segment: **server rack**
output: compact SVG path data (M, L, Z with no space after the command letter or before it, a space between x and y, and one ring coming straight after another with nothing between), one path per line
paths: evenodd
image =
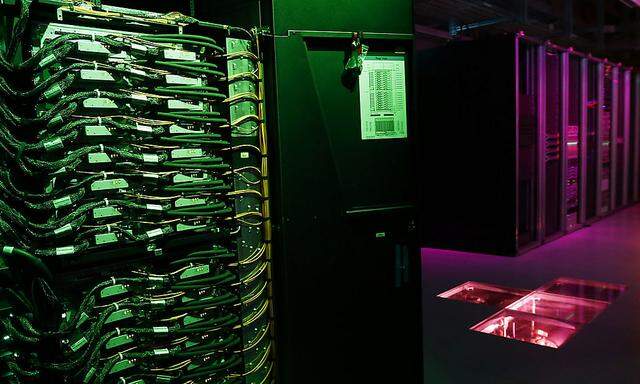
M562 234L565 224L566 200L564 199L566 188L564 182L566 175L566 167L563 167L563 159L567 149L562 144L566 129L567 111L566 89L567 85L566 78L568 70L567 65L567 53L550 45L544 45L539 47L541 51L539 57L543 63L541 67L541 103L543 107L541 113L541 122L539 126L540 144L541 153L539 153L541 175L540 176L541 184L540 203L542 217L542 240L548 241L556 238Z
M631 117L632 125L630 143L632 144L631 148L632 148L630 173L631 185L630 189L633 203L640 201L640 74L634 72L633 77L632 93L633 107L631 110L632 119Z
M628 205L629 197L628 192L630 163L629 165L630 140L630 98L631 72L629 68L620 67L619 71L618 88L618 121L615 140L616 157L615 157L616 190L614 206L617 210Z
M544 94L546 84L542 69L544 65L544 52L538 45L516 37L515 41L516 59L516 101L516 161L518 184L516 188L516 196L517 206L516 217L517 249L525 249L537 246L541 243L543 229L541 216L543 199L542 194L544 190L542 182L543 169L545 165L540 163L540 153L543 148L540 141L539 132L540 125L544 123L544 113L545 103Z
M631 133L630 70L604 60L518 34L513 38L456 43L422 52L419 58L419 88L422 113L419 123L424 151L420 164L429 165L447 160L447 169L429 170L424 180L440 180L442 187L424 186L421 192L422 243L431 247L451 248L507 255L516 255L575 230L600 218L629 202ZM454 143L456 152L449 152L444 143Z
M411 89L413 30L411 0L376 0L367 2L367 12L362 12L360 3L335 0L306 1L303 8L298 0L274 0L273 33L286 38L275 38L273 67L275 95L272 114L276 118L277 168L273 176L279 180L279 199L275 202L274 221L278 228L274 245L277 249L276 274L280 279L279 293L281 308L277 313L281 335L279 347L282 364L280 375L283 383L376 382L383 380L417 384L422 382L422 366L420 253L415 240L414 182L412 144L411 97L407 98L408 130L406 138L362 139L360 85L352 87L343 81L345 51L349 51L354 33L362 31L362 42L369 47L368 58L395 57L405 62L407 96Z
M564 212L565 220L565 231L570 232L580 228L586 221L586 196L587 148L586 144L587 140L588 100L588 63L587 59L575 54L571 50L566 53L566 57L565 98L566 123L564 127L563 144L567 155L563 157L565 172L565 194L566 208Z
M73 97L76 114L57 119L67 129L79 128L82 133L65 137L65 152L77 147L88 156L60 172L79 175L100 171L101 179L82 188L83 201L64 198L65 204L54 203L51 220L91 212L83 223L95 228L81 248L62 236L63 243L26 242L3 235L3 244L19 244L39 258L32 256L47 273L47 301L59 303L35 312L33 332L44 335L34 327L45 327L47 335L28 351L15 342L2 345L17 352L3 353L0 381L28 382L129 382L190 380L225 383L232 377L246 383L271 381L270 292L263 223L244 219L263 215L262 186L267 184L267 173L260 168L262 147L255 118L247 116L259 108L258 81L244 81L258 66L255 36L241 29L192 21L179 22L160 13L106 6L43 0L31 8L32 16L19 19L30 32L23 37L23 53L36 56L58 44L64 46L39 66L51 72L25 76L25 83L55 80L55 73L72 73L73 80L64 84L56 83L51 97L59 97L61 106ZM60 174L36 173L34 179L18 173L14 180L35 190L51 176L51 196L62 182ZM42 114L52 105L40 98L26 105ZM189 366L172 363L176 352L189 350ZM145 152L123 159L111 148L128 148ZM20 273L3 274L3 301L6 290ZM241 219L245 223L226 232L222 220ZM37 367L25 369L5 359L9 355L28 357L18 363ZM18 305L2 313L3 321L24 312ZM85 227L65 225L65 233L83 233ZM2 3L2 11L11 14L14 1ZM230 122L223 134L214 123ZM220 170L235 170L222 182ZM225 193L224 204L208 204ZM10 174L12 164L4 159L3 170ZM5 246L3 259L17 251ZM155 202L124 202L126 197ZM58 247L48 255L41 250L54 245ZM210 207L225 208L218 217ZM20 15L28 15L27 4L23 3ZM178 280L182 282L181 293L175 295ZM157 310L142 310L150 307L143 302L153 303ZM160 371L171 371L171 376L153 374ZM164 43L159 45L150 40L159 38ZM189 215L193 220L173 219ZM153 216L140 210L144 206ZM174 338L178 333L190 336ZM139 208L127 211L124 206Z
M586 185L585 202L585 219L588 224L598 219L598 206L600 206L599 189L601 182L599 167L601 157L599 133L601 124L603 84L602 79L602 64L599 62L590 58L586 60L587 94L587 119L585 149L586 168L585 181Z

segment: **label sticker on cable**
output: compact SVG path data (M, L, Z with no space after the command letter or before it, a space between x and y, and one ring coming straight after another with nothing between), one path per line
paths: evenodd
M54 230L54 234L56 235L60 235L69 232L71 232L73 228L72 228L71 224L67 224Z
M157 237L163 235L164 231L160 228L156 228L158 229L151 230L146 232L148 238L152 238Z
M64 247L59 247L55 249L55 252L57 256L67 255L75 253L75 249L74 246L66 246Z
M173 99L169 99L167 103L167 107L170 109L186 110L199 111L203 111L203 103L200 102L196 103L191 103L180 100Z
M131 49L134 50L144 52L148 51L148 50L147 46L140 44L135 43L131 43Z
M144 76L147 76L147 72L139 69L133 68L129 67L131 68L128 68L128 71L132 74Z
M163 211L163 207L160 205L156 204L147 204L146 206L147 210Z
M143 125L136 123L136 130L143 132L151 133L153 132L153 128L152 127L147 125Z
M83 40L79 40L75 43L77 43L77 50L80 52L84 52L93 54L108 55L110 52L103 44L97 41Z
M202 83L201 79L188 77L177 75L172 74L168 74L165 78L166 78L166 83L169 84L190 85L194 85L198 86L202 84Z
M165 49L163 52L165 59L175 60L188 61L195 61L197 58L195 52L179 50L169 49Z
M115 81L114 77L110 73L105 70L89 69L80 69L80 77L82 80L99 81L104 81L108 82Z
M176 149L171 151L171 155L172 159L179 159L192 158L203 157L204 155L204 151L200 148L184 148L182 149Z
M150 163L158 163L159 161L159 156L155 154L143 154L143 162Z
M118 105L112 100L108 98L96 97L91 97L93 98L88 98L83 101L83 107L88 109L92 108L97 109L118 109Z
M64 146L62 141L61 138L57 137L56 138L46 141L43 144L45 148L46 151L52 151L63 148Z
M169 127L169 133L172 134L185 134L200 133L204 133L204 130L200 129L187 129L179 126L175 124L174 124Z
M54 208L57 209L67 206L71 205L72 203L72 201L71 196L68 195L61 198L54 200L53 203Z
M143 94L133 93L130 95L131 99L141 101L148 101L148 97L145 95Z

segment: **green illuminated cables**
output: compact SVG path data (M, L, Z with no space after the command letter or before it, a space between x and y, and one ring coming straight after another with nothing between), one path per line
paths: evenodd
M174 70L180 73L185 73L193 75L204 75L215 80L221 81L224 79L225 73L219 70L217 65L215 63L211 63L198 61L183 61L179 62L171 61L164 61L160 60L154 62L154 64L164 68Z

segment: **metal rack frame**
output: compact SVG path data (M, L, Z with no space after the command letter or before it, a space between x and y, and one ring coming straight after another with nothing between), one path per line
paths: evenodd
M633 90L634 88L633 103L635 111L633 125L633 129L635 133L634 138L633 160L632 161L634 170L632 179L633 187L632 202L638 202L640 199L640 74L636 72L633 76Z

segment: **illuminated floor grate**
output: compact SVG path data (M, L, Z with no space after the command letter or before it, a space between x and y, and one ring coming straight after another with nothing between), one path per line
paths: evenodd
M568 278L558 278L546 284L537 290L539 291L568 296L603 301L611 303L617 299L626 289L626 285Z
M469 281L440 294L440 298L501 307L500 311L472 327L471 330L497 336L552 348L559 348L584 326L595 318L626 290L625 285L567 278L558 278L533 291L499 286Z
M558 348L578 332L578 328L570 324L564 322L522 312L507 310L500 311L470 329L472 330L501 337L543 346L553 348Z
M500 286L469 281L440 294L437 296L447 299L472 303L477 304L481 304L499 307L503 308L532 292L527 290Z

